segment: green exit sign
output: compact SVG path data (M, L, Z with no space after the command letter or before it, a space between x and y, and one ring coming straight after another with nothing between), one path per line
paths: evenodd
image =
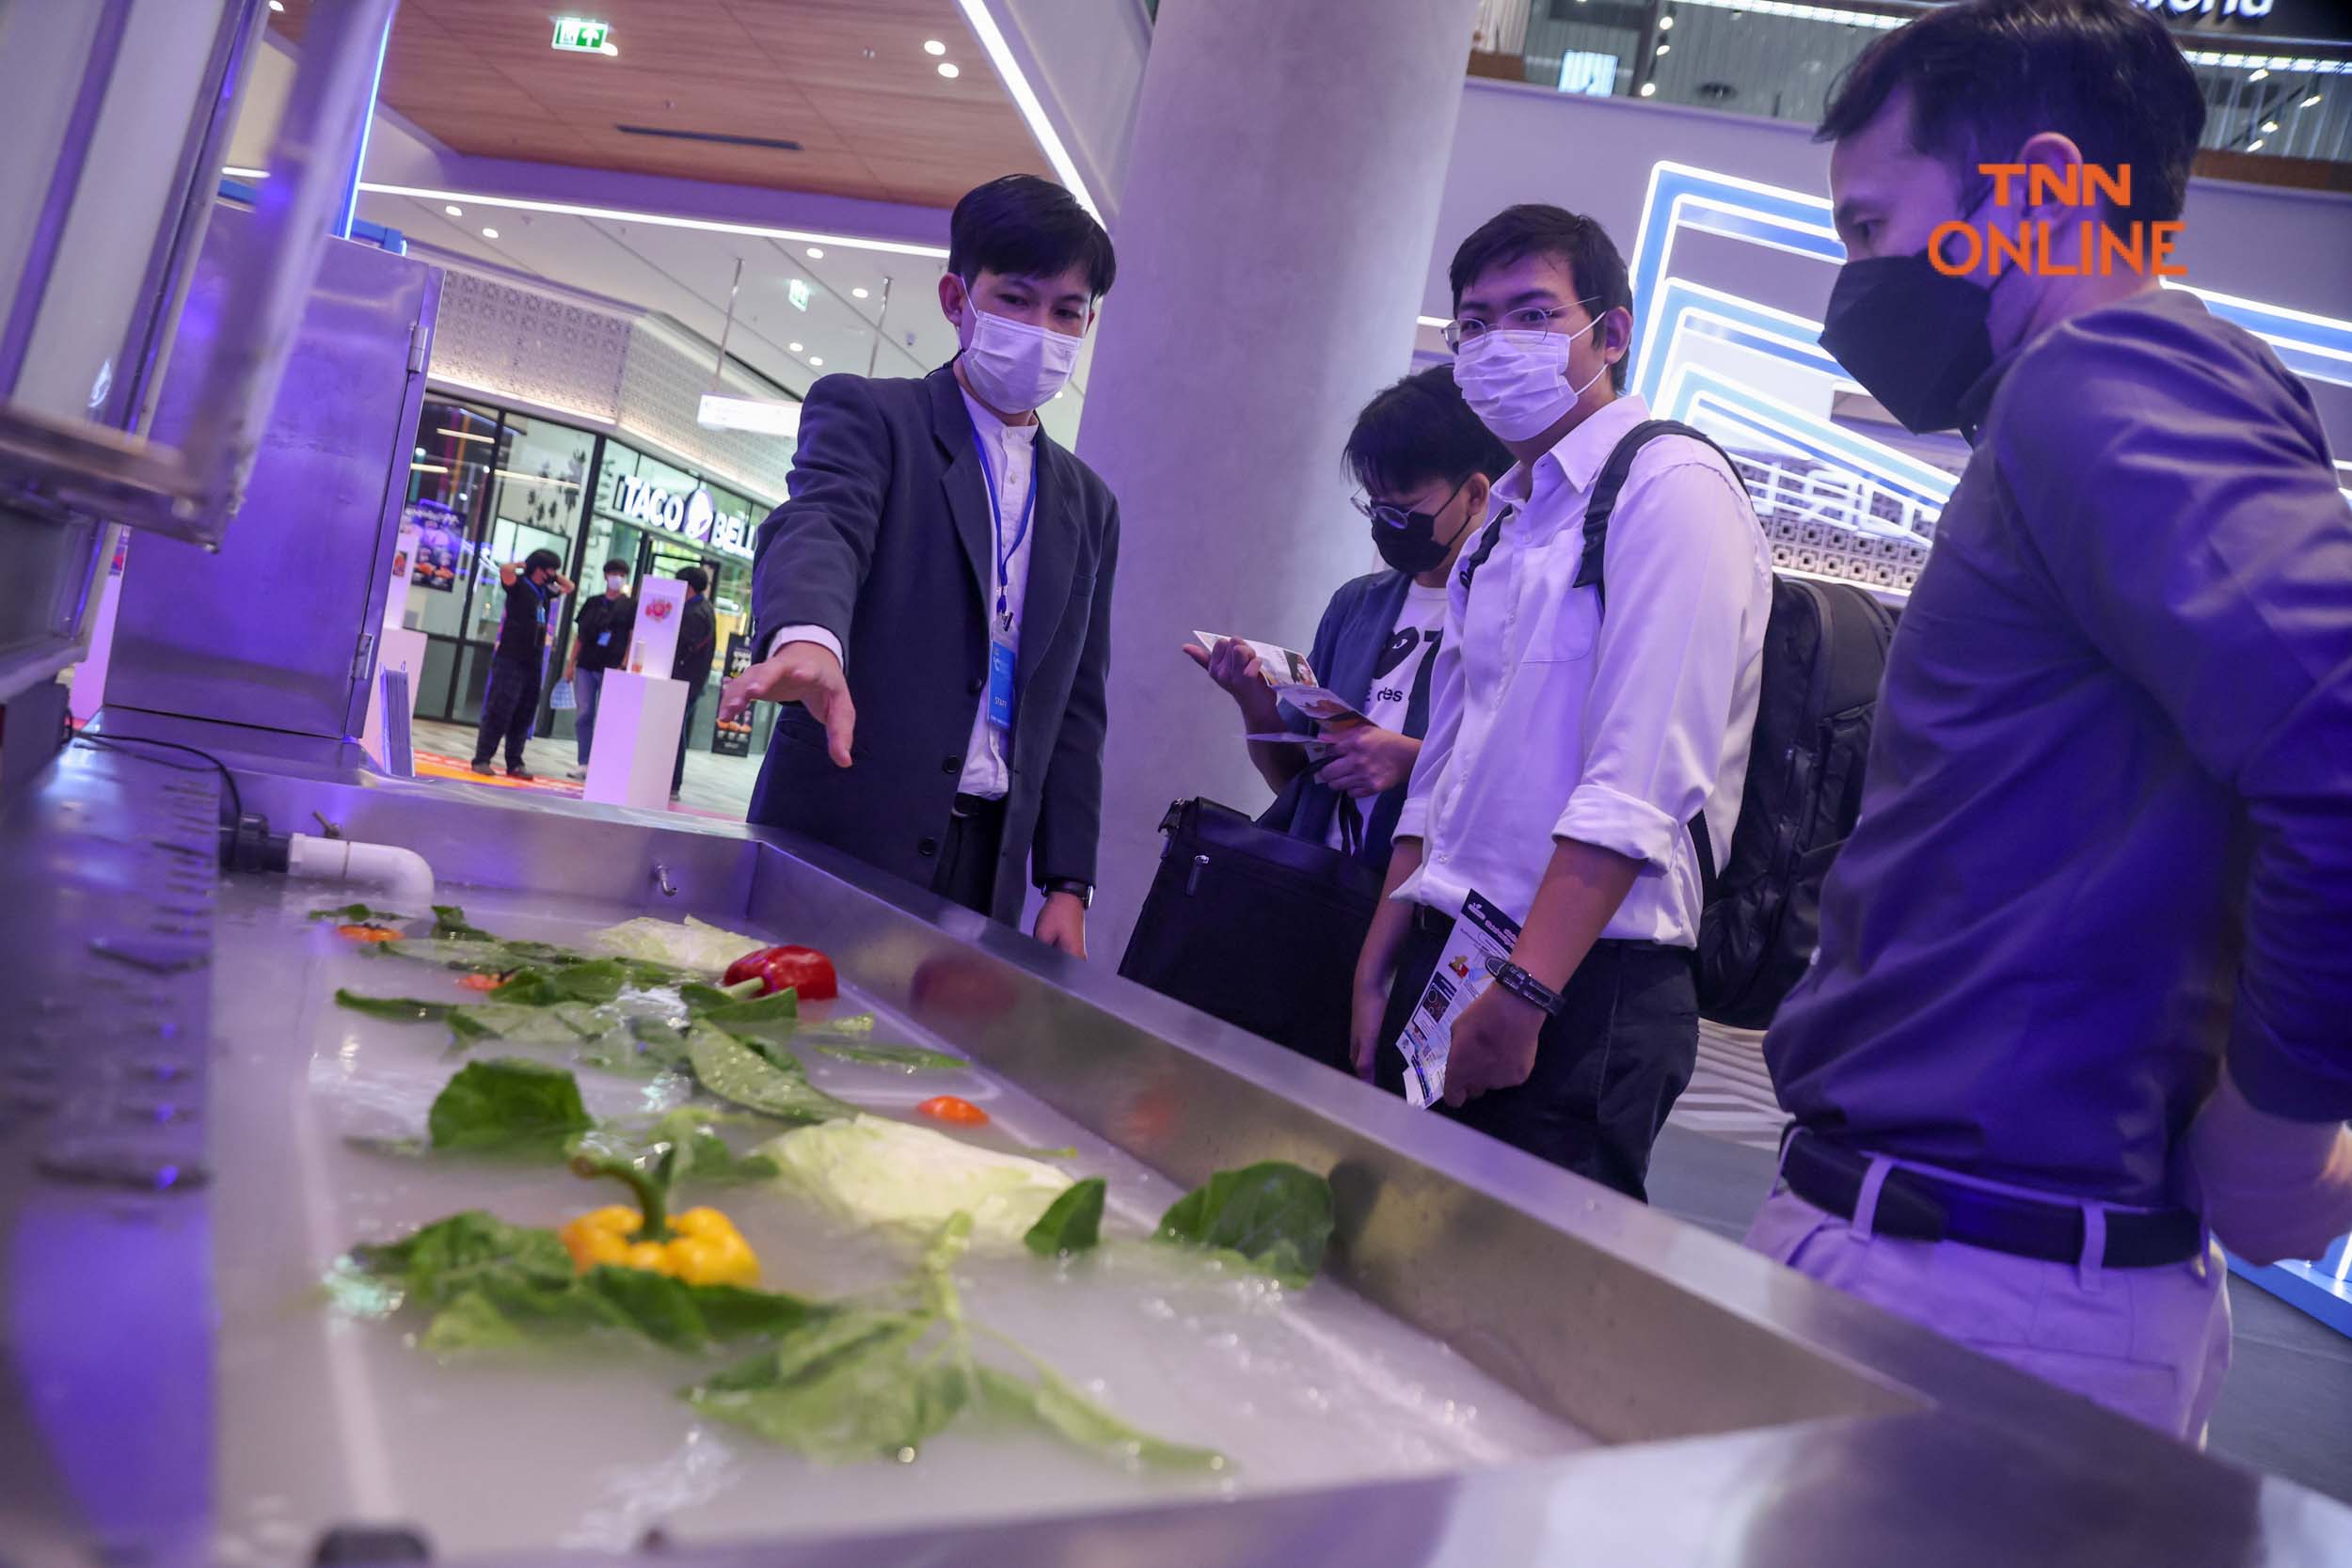
M608 24L578 17L560 17L555 20L552 47L558 50L600 53L605 50L611 30Z

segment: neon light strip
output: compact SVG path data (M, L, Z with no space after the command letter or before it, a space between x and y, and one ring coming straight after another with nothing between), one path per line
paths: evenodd
M474 205L764 238L803 245L833 245L945 261L948 252L943 247L911 243L618 209L369 182L362 182L358 188L366 193L405 197L425 201Z
M388 50L393 17L388 16L373 67L370 86L359 121L358 150L349 169L339 222L333 231L339 238L349 239L353 232L358 198L380 87L384 60Z
M960 0L960 8L1057 176L1076 200L1099 223L1102 217L1067 150L983 0Z
M1680 364L1659 406L1666 418L1679 417L1674 410L1688 407L1690 399L1702 391L1712 393L1782 432L1811 455L1852 468L1880 483L1883 487L1931 508L1945 504L1957 483L1953 476L1871 438L1840 426L1701 365Z

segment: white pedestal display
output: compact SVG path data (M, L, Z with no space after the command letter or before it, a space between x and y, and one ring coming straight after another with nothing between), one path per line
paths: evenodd
M588 801L661 809L667 805L688 692L687 683L668 677L642 675L612 668L603 677L595 723L595 736L583 794Z
M372 680L361 741L364 752L381 767L385 762L383 739L385 731L381 673L391 668L407 670L411 718L427 654L428 637L422 631L389 625L381 630L375 675Z

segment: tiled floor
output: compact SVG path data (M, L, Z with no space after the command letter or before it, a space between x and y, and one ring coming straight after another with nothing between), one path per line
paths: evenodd
M742 820L747 811L760 759L725 757L704 752L689 751L678 807L700 813ZM477 736L474 726L419 720L413 726L413 747L420 754L420 775L456 777L475 783L488 783L466 772ZM577 797L580 784L569 775L579 767L573 741L534 738L526 744L525 761L540 786L553 793ZM448 768L428 768L422 755L428 752L455 764ZM503 775L503 752L493 757L492 767Z

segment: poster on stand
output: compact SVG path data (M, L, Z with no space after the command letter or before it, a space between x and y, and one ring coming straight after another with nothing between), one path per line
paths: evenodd
M407 558L409 581L443 592L453 592L459 566L464 532L464 519L452 508L428 499L408 502L403 513L403 534L412 526L416 531L416 544Z
M627 668L631 673L666 678L672 674L682 610L688 591L685 583L675 578L649 577L641 579Z
M744 758L751 753L753 707L747 705L742 714L733 721L719 721L714 723L711 750L714 754ZM723 678L730 681L746 672L754 661L752 640L742 632L730 634L725 653Z

